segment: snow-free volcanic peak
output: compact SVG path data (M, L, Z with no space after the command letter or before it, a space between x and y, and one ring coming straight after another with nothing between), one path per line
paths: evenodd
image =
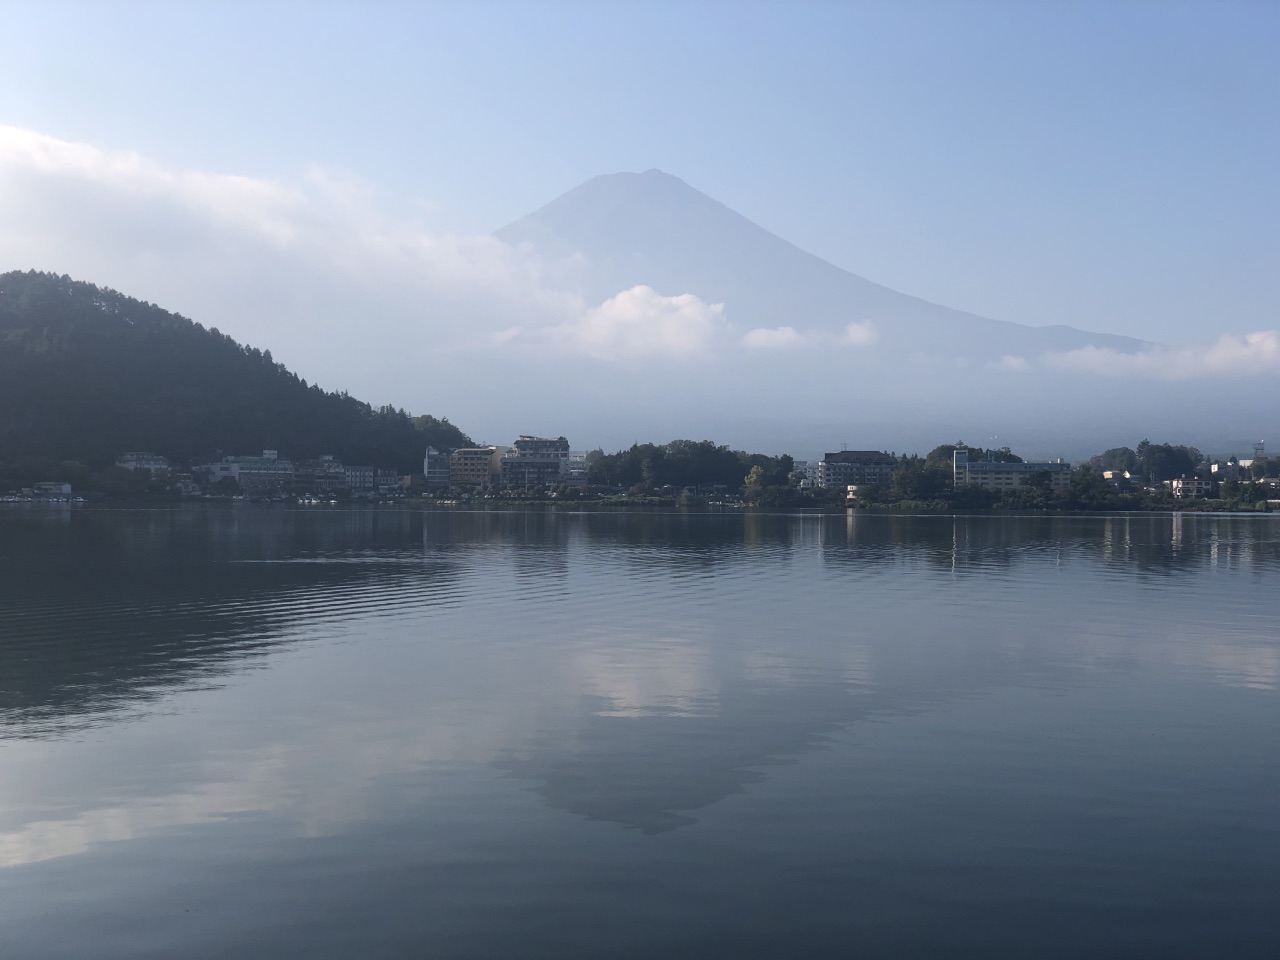
M728 318L741 329L790 327L834 335L852 323L872 323L878 334L879 349L891 353L918 351L922 345L949 356L992 359L1074 349L1090 345L1128 351L1139 349L1140 341L1061 326L1038 328L984 318L897 292L840 268L789 243L671 174L653 168L641 173L623 172L594 177L529 215L498 230L496 236L512 244L527 244L549 259L578 254L585 260L581 293L593 303L641 283L669 296L691 292L707 302L726 304Z

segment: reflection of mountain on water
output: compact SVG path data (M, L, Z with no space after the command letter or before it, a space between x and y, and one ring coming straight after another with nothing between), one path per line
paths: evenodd
M1083 613L1045 598L1086 595L1097 578L1181 576L1219 566L1266 576L1280 570L1280 541L1272 518L1152 515L1005 517L631 513L532 511L308 511L243 509L0 514L0 736L39 737L117 717L173 689L227 674L278 646L341 630L353 616L422 614L425 607L482 600L466 612L468 645L452 676L483 688L502 668L519 672L519 684L567 691L570 719L519 725L537 731L527 745L506 748L500 768L536 782L547 803L578 815L657 833L692 821L695 812L760 780L766 767L813 751L832 732L876 712L916 711L946 700L1029 681L1050 688L1065 682L1061 656L1037 640L1044 627L1008 601L1025 599L1028 580L1040 583L1039 617L1060 624ZM1218 645L1209 668L1234 682L1275 684L1273 661ZM1068 566L1072 581L1037 575L1036 567ZM503 696L519 711L527 694L516 688ZM1112 610L1112 621L1130 620L1128 607ZM1112 600L1127 605L1141 598L1122 592ZM861 683L870 662L875 683ZM1219 589L1208 576L1198 589Z
M310 515L296 511L241 510L79 513L70 524L36 516L4 517L0 550L0 604L6 612L0 627L0 734L26 737L52 735L153 699L176 686L208 680L282 644L316 635L326 623L364 612L390 614L446 596L456 571L447 558L422 558L420 517L371 510Z
M842 683L832 685L771 691L741 689L721 696L717 712L699 716L677 715L615 716L596 710L573 730L542 736L516 754L501 759L496 766L510 775L538 782L536 791L551 806L591 820L611 821L652 835L698 822L693 813L767 778L761 767L793 762L797 756L820 747L823 737L866 714L866 708Z
M826 736L872 717L932 710L945 703L1030 686L1055 695L1087 679L1097 657L1136 655L1130 642L1092 649L1134 596L1120 589L1094 611L1058 606L1055 596L1091 596L1089 582L1113 575L1190 574L1218 562L1264 574L1280 569L1280 545L1267 518L1077 517L826 516L814 517L763 516L707 519L663 518L672 546L628 518L590 517L590 539L601 561L630 577L628 615L613 621L590 640L592 665L582 717L547 730L496 762L506 774L528 780L551 807L655 834L695 823L700 811L766 778L768 765L791 762L822 746ZM633 578L653 576L670 589L685 579L718 580L711 608L682 608L711 633L694 635L680 617L667 618ZM1149 618L1150 641L1160 657L1172 656L1178 645L1161 646L1159 618ZM1078 659L1063 658L1067 644L1080 649ZM1067 565L1075 572L1044 574Z

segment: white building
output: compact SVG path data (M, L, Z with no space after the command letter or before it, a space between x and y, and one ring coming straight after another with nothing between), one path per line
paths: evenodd
M1029 462L1003 463L987 461L969 461L968 450L961 448L953 453L953 482L956 490L966 486L977 486L983 489L1001 492L1018 489L1031 474L1049 473L1051 489L1055 491L1068 489L1070 482L1071 465L1060 459L1053 462Z
M277 450L264 450L261 457L245 457L233 458L238 464L238 480L242 489L256 492L279 489L294 480L294 467L291 461L278 458Z
M133 471L140 470L145 470L152 473L170 470L170 464L167 458L156 454L141 452L130 452L122 455L115 462L115 466Z
M243 490L257 492L278 489L294 480L294 468L291 461L280 459L276 450L264 450L261 457L224 457L222 461L199 466L194 469L211 486L216 485L220 480L228 478L234 480Z
M1184 499L1193 499L1207 496L1212 491L1213 481L1206 479L1184 477L1165 482L1175 498Z
M562 482L572 487L585 487L588 482L588 468L585 452L571 452L562 460L560 474Z
M888 485L898 465L898 459L888 452L868 450L846 450L837 452L828 452L817 466L817 479L820 486L827 488L846 488L850 485Z
M801 488L810 488L819 484L819 461L797 460L793 463L793 474L800 474L803 478L800 484Z
M349 465L343 465L345 486L351 491L368 491L373 490L375 483L375 470L373 466Z

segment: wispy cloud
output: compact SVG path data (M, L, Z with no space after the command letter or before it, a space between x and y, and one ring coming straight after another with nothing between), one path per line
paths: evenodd
M657 358L689 360L708 356L714 347L729 331L722 304L709 304L692 294L666 296L645 285L639 285L620 293L571 321L544 330L553 343L565 345L595 358L612 361Z
M751 349L784 349L799 346L805 342L805 338L792 326L783 326L776 328L759 328L748 331L742 338L743 345Z
M847 325L844 332L843 341L846 345L858 347L870 346L878 340L878 332L875 326L870 320L858 322L852 322Z
M1047 366L1113 377L1127 377L1171 381L1181 381L1222 375L1245 376L1280 371L1280 330L1264 330L1246 334L1226 334L1210 345L1153 346L1134 353L1124 353L1108 348L1087 347L1071 351L1044 355L1043 361Z
M839 335L819 330L800 330L790 325L773 328L757 328L749 331L741 338L742 345L753 350L774 350L821 346L838 346L862 348L875 344L879 338L875 325L870 321L850 322Z
M1020 355L1004 355L998 360L990 362L987 366L993 369L1015 372L1021 372L1027 370L1029 366L1027 359Z
M390 290L406 290L563 313L583 308L564 283L582 264L569 260L553 263L487 235L465 236L432 230L402 217L408 203L383 196L377 188L355 176L313 165L292 181L170 169L131 151L111 151L9 126L0 126L0 193L8 214L0 227L0 251L9 262L26 252L28 257L56 256L104 263L112 274L137 275L147 263L160 275L194 267L189 261L194 247L214 246L223 263L235 267L240 261L283 258ZM63 272L74 264L9 263L5 266L48 266Z

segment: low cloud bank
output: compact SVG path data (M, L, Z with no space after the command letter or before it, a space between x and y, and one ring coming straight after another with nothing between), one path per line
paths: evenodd
M1184 381L1224 375L1243 376L1280 372L1280 330L1266 330L1245 334L1225 334L1210 345L1153 346L1134 353L1125 353L1107 348L1087 347L1067 352L1044 355L1043 361L1048 367L1114 377L1127 377L1171 381Z

